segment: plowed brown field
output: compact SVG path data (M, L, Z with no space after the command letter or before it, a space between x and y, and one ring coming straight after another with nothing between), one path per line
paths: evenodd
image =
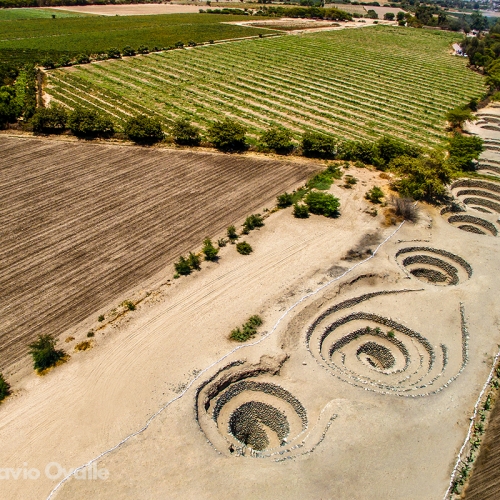
M0 370L27 353L27 344L40 333L59 334L104 306L125 291L137 285L177 259L179 255L200 246L203 237L219 235L229 224L240 222L245 216L270 204L276 195L299 184L318 167L313 163L282 162L264 158L235 157L227 155L118 146L0 137L0 211L2 222L0 229L0 287L3 313L0 324Z
M473 470L470 482L465 492L464 498L467 500L495 500L499 498L500 494L500 479L499 475L500 459L500 404L497 403L494 407L484 441L481 446L479 456Z

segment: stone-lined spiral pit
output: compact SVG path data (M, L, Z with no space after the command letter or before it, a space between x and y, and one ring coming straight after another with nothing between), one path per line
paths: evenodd
M497 236L498 232L496 226L492 223L486 220L481 218L468 215L453 215L448 218L448 222L458 228L464 231L471 232L476 234Z
M472 268L465 260L458 256L447 251L428 247L408 247L399 250L396 254L396 260L406 273L422 281L435 285L456 285L468 279L472 274Z
M260 451L270 447L270 438L269 434L273 434L277 438L275 446L280 446L284 445L289 434L290 428L286 415L282 412L271 405L256 401L250 401L238 407L231 415L229 421L229 430L234 437L244 445Z
M197 394L196 415L201 428L210 442L219 452L233 456L249 456L261 458L281 458L311 452L311 446L307 447L307 439L313 432L308 433L308 419L306 410L297 398L280 385L261 380L270 369L266 367L244 371L237 364L224 369L200 387ZM316 436L321 441L325 434ZM275 374L280 367L270 371ZM313 445L318 445L318 440Z
M376 392L411 397L423 396L440 391L455 379L467 364L467 332L461 310L462 344L454 345L454 350L443 344L435 345L421 334L390 318L368 312L358 311L342 316L342 311L362 302L382 293L378 292L346 301L331 308L319 316L309 328L306 335L307 348L316 360L335 377L352 385Z
M500 213L500 185L493 182L489 182L481 180L471 179L461 179L452 184L451 189L455 197L469 207L482 212L487 213L491 212Z

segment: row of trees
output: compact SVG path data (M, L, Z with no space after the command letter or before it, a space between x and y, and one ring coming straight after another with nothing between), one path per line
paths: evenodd
M481 69L483 73L487 75L486 83L489 85L491 92L497 92L500 88L500 21L497 21L495 25L490 28L489 34L472 37L466 37L461 44L462 48L467 55L472 66Z

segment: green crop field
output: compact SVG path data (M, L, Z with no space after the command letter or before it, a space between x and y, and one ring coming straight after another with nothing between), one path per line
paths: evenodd
M0 22L0 62L18 63L36 61L40 61L47 57L57 60L64 54L72 56L82 53L94 54L104 52L113 47L122 48L129 45L137 48L140 45L168 47L182 40L186 45L189 41L200 42L249 36L255 36L260 33L270 33L266 30L221 23L221 22L249 20L248 16L193 14L169 14L146 16L91 16L68 18L22 20L14 22Z
M51 18L54 14L57 18L80 17L92 15L93 14L86 14L75 12L60 10L33 8L13 8L5 9L0 9L0 21L10 21L34 19L46 19Z
M392 27L374 27L302 35L259 39L173 51L52 71L48 73L47 93L56 101L71 107L79 105L109 112L119 124L132 114L143 113L159 117L167 125L175 118L185 116L204 128L212 121L226 115L238 118L247 125L250 133L254 136L273 123L279 123L293 130L296 136L306 130L320 131L340 138L363 139L389 134L422 144L438 143L445 135L444 113L448 110L484 93L483 77L466 68L466 59L450 56L448 46L459 37L451 33Z

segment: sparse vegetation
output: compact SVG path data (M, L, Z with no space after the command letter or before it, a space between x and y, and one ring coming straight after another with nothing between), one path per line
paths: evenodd
M377 186L374 186L373 188L368 191L365 195L365 198L372 203L376 204L381 203L381 201L384 196L384 194L381 188Z
M0 402L3 401L6 397L10 395L10 385L5 379L2 373L0 373Z
M402 218L413 222L417 222L419 217L418 210L416 204L413 199L408 198L392 197L391 200L391 205L393 208L395 215Z
M307 205L305 204L301 204L295 203L293 213L294 217L299 218L308 218L309 216L309 209Z
M174 264L175 269L177 274L180 275L187 275L191 274L192 269L189 262L184 256L180 256L179 260Z
M227 228L227 234L229 241L233 244L239 237L237 233L236 229L234 225L232 225Z
M36 341L30 344L29 343L30 355L32 356L34 369L40 373L49 368L55 366L58 362L64 358L66 354L63 350L59 350L55 348L57 340L52 335L48 334L39 335Z
M257 328L262 325L262 319L257 315L252 315L248 320L241 328L238 327L231 331L230 339L240 342L244 342L255 336L257 332Z
M260 227L264 226L264 222L262 216L259 214L253 214L249 216L248 216L245 221L243 225L243 234L248 234L250 231Z
M190 252L188 256L188 262L191 269L195 270L199 270L201 269L199 256L191 252Z
M243 255L249 255L253 250L250 244L245 241L243 241L241 242L236 244L236 248L238 252L239 253Z
M205 260L210 261L215 261L218 259L218 255L219 249L214 246L210 238L206 238L203 242L203 246L202 251L203 252L205 256Z
M124 307L128 310L130 311L134 311L136 308L135 304L131 301L129 300L127 300L123 302L122 305Z
M89 349L93 346L92 345L91 341L82 341L75 346L74 350L77 351L84 351Z
M94 331L90 330L87 334L87 338L91 338L95 336L95 335Z
M103 322L105 318L105 316L103 315L99 315L98 320L99 322Z
M329 217L335 217L339 215L339 211L340 203L338 199L334 196L330 194L318 192L313 191L306 195L304 200L310 212L317 215L323 215Z

